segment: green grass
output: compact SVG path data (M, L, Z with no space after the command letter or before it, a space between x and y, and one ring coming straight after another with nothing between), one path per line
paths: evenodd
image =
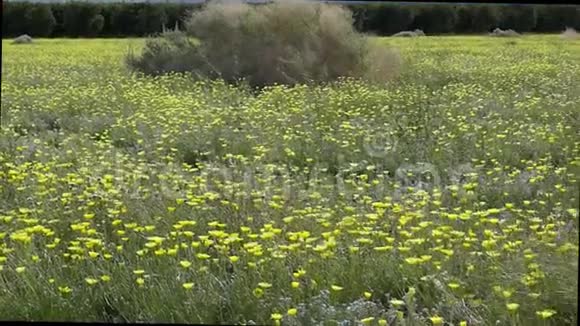
M144 77L130 74L121 63L129 45L138 50L143 40L39 40L31 45L13 45L3 40L2 113L0 140L0 320L136 321L208 323L275 323L279 316L284 325L335 324L346 320L366 324L435 325L439 317L452 325L497 325L571 325L577 323L579 166L580 162L580 41L565 41L555 36L528 36L511 40L486 37L434 37L411 39L376 39L399 48L405 62L399 78L384 86L346 80L324 86L272 87L259 94L218 82L190 80L187 76Z

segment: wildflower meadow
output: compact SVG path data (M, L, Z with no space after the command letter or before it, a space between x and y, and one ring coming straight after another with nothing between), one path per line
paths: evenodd
M210 80L193 80L185 73L152 77L130 72L122 61L128 50L143 47L144 39L37 39L27 46L2 42L0 161L0 320L208 323L212 324L339 325L576 325L578 317L578 227L580 146L580 42L551 35L528 35L512 39L483 36L459 36L373 39L396 50L402 61L397 77L383 84L346 79L320 85L269 86L260 91Z

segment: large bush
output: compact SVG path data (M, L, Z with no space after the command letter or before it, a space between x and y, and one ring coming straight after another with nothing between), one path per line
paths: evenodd
M378 81L384 81L392 77L398 64L398 56L384 47L380 47L354 29L351 12L338 6L300 1L278 1L271 4L254 6L238 3L211 3L199 11L193 12L185 22L186 33L175 32L166 33L160 38L149 40L141 56L128 55L128 65L134 69L149 74L161 74L174 71L187 71L199 76L223 79L231 84L243 79L253 86L333 81L341 77L363 78ZM200 44L194 44L189 37L197 39Z
M159 38L149 38L146 43L142 52L139 56L135 56L131 49L126 59L128 65L133 69L149 75L161 74L171 72L178 72L182 73L189 72L194 72L194 67L200 67L202 64L195 44L183 33L177 30L171 31L164 31Z

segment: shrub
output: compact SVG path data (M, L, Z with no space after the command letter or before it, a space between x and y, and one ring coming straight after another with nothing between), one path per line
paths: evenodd
M425 36L425 34L422 30L418 29L414 30L416 31L401 31L391 36L396 37L416 37Z
M511 29L505 30L500 29L502 28L496 28L490 34L490 36L497 37L516 37L521 36L520 34L515 31Z
M196 45L188 38L186 34L176 29L172 31L163 31L159 37L147 39L143 51L139 57L135 56L131 50L126 59L127 64L133 69L148 75L155 75L170 72L176 72L180 73L191 72L192 68L201 65L197 51Z
M565 31L563 33L562 31L561 37L565 39L571 40L575 40L580 38L580 34L573 28L567 27Z
M28 35L25 34L18 37L13 40L13 44L28 44L33 42L31 37Z
M426 36L426 34L420 29L415 29L415 31L414 31L417 36Z
M148 41L141 56L128 55L127 62L132 69L149 74L161 74L173 71L188 72L213 79L220 78L229 83L236 83L243 79L250 85L259 87L275 84L290 84L333 81L341 77L367 78L376 81L386 81L394 75L399 62L396 54L370 41L370 39L355 31L350 11L338 6L300 1L284 2L277 1L271 4L255 6L240 3L210 3L202 10L193 12L185 22L186 32L173 31ZM194 37L200 42L196 46L188 37Z

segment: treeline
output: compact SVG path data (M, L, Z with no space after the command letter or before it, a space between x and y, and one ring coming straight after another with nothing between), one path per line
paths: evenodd
M391 35L403 30L421 29L428 34L453 34L485 33L497 27L504 29L513 29L519 32L552 33L561 31L568 27L580 29L580 8L573 6L537 5L432 5L394 4L353 5L349 7L353 12L357 29L364 32L369 32L379 35ZM28 34L34 37L132 37L151 35L160 32L163 26L171 28L181 24L181 20L189 11L201 8L200 4L140 3L100 3L74 2L50 4L44 3L14 2L2 2L2 37L13 37L23 34Z
M144 36L160 32L163 26L174 28L177 24L181 25L181 21L189 11L199 9L202 5L159 3L107 3L103 4L82 2L54 3L55 4L20 2L2 2L2 37L13 37L24 34L37 37L125 37Z
M517 4L505 5L480 5L472 4L458 5L454 4L438 5L402 5L390 4L378 5L355 6L351 7L359 30L380 35L391 35L403 30L421 29L428 34L459 34L482 33L488 32L497 27L504 29L512 29L519 32L550 33L563 31L567 27L580 29L580 6L530 5L521 5Z

